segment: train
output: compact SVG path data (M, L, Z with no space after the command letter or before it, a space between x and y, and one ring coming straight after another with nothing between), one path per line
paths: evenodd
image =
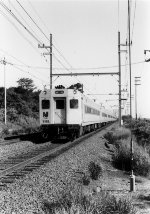
M74 89L70 88L66 88L62 88L46 89L40 93L39 98L40 125L43 138L47 139L56 137L60 139L66 138L73 139L77 138L85 134L85 133L93 131L107 124L116 120L117 119L114 113L102 108L102 106L97 104L97 103L90 99L86 96L79 90L75 88Z

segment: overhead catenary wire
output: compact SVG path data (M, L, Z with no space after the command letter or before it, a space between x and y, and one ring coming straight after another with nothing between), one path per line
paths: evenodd
M55 55L57 59L56 59L57 61L59 60L62 64L61 65L63 64L63 66L64 68L63 69L67 70L68 72L71 72L73 69L77 69L72 67L68 61L68 64L70 68L67 68L66 66L65 67L61 60L59 60L59 58ZM60 55L61 56L61 52L57 48L56 49L54 48ZM57 68L54 68L55 71L57 69L58 70ZM54 44L53 47L56 47ZM90 68L90 69L93 69L93 68ZM49 69L49 68L46 68ZM66 62L67 63L67 61ZM18 1L17 1L18 2ZM58 60L57 59L58 59ZM65 59L64 60L65 60ZM41 69L41 68L40 68ZM77 68L78 69L78 68ZM102 69L102 68L101 69Z
M9 21L20 35L26 40L35 51L39 54L39 53L35 47L34 46L32 42L24 35L23 34L15 24L15 23L12 22L4 12L0 10L0 12L7 20L8 21Z
M41 45L44 43L38 39L29 29L25 26L15 14L2 2L0 2L0 5L14 18L27 32L31 35L33 39L37 41L37 43L39 43ZM46 47L45 49L48 51L48 50Z
M43 31L34 20L30 15L25 9L22 5L18 0L16 0L17 2L23 10L28 16L36 26L45 37L49 42L49 39Z
M49 39L37 24L30 15L21 4L18 0L16 0L17 2L21 7L24 11L29 17L37 27L47 39L49 42ZM53 55L58 62L68 71L69 71L69 69L65 67L63 63L54 55ZM60 55L61 53L61 55L66 62L68 63L68 62L58 49L53 45L54 47L57 51L57 53L58 51Z
M33 11L35 12L38 17L40 21L43 25L47 31L48 32L50 32L47 26L43 20L40 16L39 14L31 2L31 1L28 0L28 2Z
M33 39L37 41L38 43L42 44L42 42L37 38L36 37L21 21L17 17L3 2L0 2L0 5L14 18L23 28L24 29L31 35ZM33 49L34 47L34 51L35 49L38 54L40 53L37 51L39 49L36 49L31 41L23 35L22 31L21 33L17 26L5 15L7 14L4 14L1 10L1 14L11 23L22 36L32 47ZM47 58L46 60L45 56L42 57L44 57L46 62L47 62Z
M41 80L39 81L47 83L46 81L32 74L28 71L26 71L13 64L12 62L6 61L6 65L7 64L14 67L15 68L25 73L27 73L31 76L37 79L37 80ZM0 60L0 62L3 62L3 60Z
M53 45L53 47L59 54L70 67L72 67L70 63L68 61L64 55L56 46L57 45L54 45L54 42L56 42L54 37L53 42L54 40ZM48 28L45 23L41 18L38 13L36 9L35 11L35 9L29 0L28 1L29 3L32 8L42 23L45 27L47 30ZM47 37L46 38L49 40Z
M65 68L53 67L53 70L66 70L70 71L73 70L71 71L78 70L96 70L107 69L118 68L118 65L114 65L114 66L107 67L109 66L103 67L105 66L101 67L93 67L89 68L91 67L87 68ZM17 60L18 59L13 56L9 54L7 55L9 55L15 59L19 62L23 63L21 64L14 64L17 66L21 67L25 67L29 68L38 69L49 70L49 67L37 66L33 66L25 64L21 61ZM144 59L143 61L136 62L132 63L132 65L136 65L145 63ZM126 63L121 65L123 67L125 67L130 64ZM8 53L0 49L0 51L1 51L7 54ZM57 60L59 60L58 58ZM127 60L126 58L125 62L126 60Z
M29 14L18 1L19 0L16 0L18 3L27 14L31 19L34 23L35 24L36 24L36 25L40 31L45 35L45 37L49 40L45 34L45 33L42 32L44 31L41 31L41 30L35 22ZM53 46L55 49L65 61L70 67L72 67L68 61L67 59L66 61L66 59L62 53L57 49L59 48L55 48L57 47L53 44ZM64 70L70 71L70 69L64 66L64 64L56 57L57 56L53 54L53 55L58 62L66 69Z
M31 30L33 34L38 38L38 37L35 32L34 30L33 32L33 29L27 22L23 17L20 12L16 9L12 2L10 2L11 7L13 8L20 17L28 27L30 30L30 32ZM12 9L11 10L12 12ZM40 39L39 38L39 40L40 40Z
M131 37L131 41L132 43L134 30L135 23L136 9L137 0L135 0L134 13L133 21L132 32Z
M13 14L11 10L9 10L9 9L6 5L1 2L1 5L15 18L19 23L20 24L21 24L24 29L28 31L28 32L37 42L41 44L43 42L39 41L39 40L40 39L36 38L36 36L31 32L30 31L17 17L14 13ZM69 72L70 72L70 69L65 66L64 65L58 58L58 57L55 56L55 58L65 69L66 70ZM22 7L22 9L24 9L28 15L32 20L33 21L34 21L27 11ZM61 55L65 60L69 65L70 66L71 66L70 63L68 63L68 62L64 57L62 54ZM60 55L61 52L60 51L59 52L57 48L56 47L57 53L58 51ZM20 5L18 1L17 1L20 6L22 6L21 3Z
M41 41L40 42L38 38L36 38L36 37L23 23L18 19L20 18L16 18L18 17L6 6L3 2L0 2L0 5L14 18L27 32L40 44L42 44Z
M55 44L54 46L54 42L56 42L54 37L53 42L54 40L53 45L53 47L59 54L63 59L69 66L70 67L72 67L70 63L68 61L64 55L56 46ZM29 3L32 8L38 17L45 27L47 30L47 26L46 25L41 18L38 13L33 6L29 0L28 1ZM49 40L47 37L47 36L45 37Z

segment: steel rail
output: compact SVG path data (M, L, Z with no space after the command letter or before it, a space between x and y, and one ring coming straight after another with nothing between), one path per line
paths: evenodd
M107 126L101 127L101 128L89 133L74 140L73 142L69 141L68 143L61 145L49 151L44 152L29 159L15 165L4 170L0 171L0 178L2 178L14 172L15 171L23 169L31 164L36 162L41 159L52 155L54 157L58 154L58 155L66 151L83 141L90 137L106 128L112 124L108 124Z

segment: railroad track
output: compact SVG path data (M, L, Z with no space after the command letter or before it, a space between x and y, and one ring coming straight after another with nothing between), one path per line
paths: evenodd
M15 143L21 140L24 141L30 141L34 143L38 143L40 141L44 143L44 141L43 141L41 136L41 132L38 132L34 133L26 134L11 136L5 137L3 141L0 142L0 145L10 145Z
M76 139L72 142L68 142L64 144L53 144L47 145L41 149L37 149L32 152L30 152L26 154L20 155L16 157L11 157L4 161L0 161L0 190L4 189L2 188L7 188L7 185L12 183L17 179L21 178L27 174L38 168L42 165L48 162L64 152L71 148L80 143L84 140L108 127L109 125L106 126L101 128L97 130L87 134L77 139Z

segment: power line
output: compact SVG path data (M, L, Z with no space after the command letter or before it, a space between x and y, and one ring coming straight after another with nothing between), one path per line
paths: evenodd
M40 31L45 37L49 42L49 39L46 35L42 30L33 19L25 9L18 0L16 0L17 2L24 11L32 21Z
M34 34L20 21L17 17L6 5L1 2L0 1L0 5L14 18L27 32L39 43L42 44L42 42L40 42L38 38L37 39L35 35L34 37ZM7 14L5 14L1 11L0 11L5 18L11 23L22 36L24 39L28 41L28 42L32 47L33 48L37 51L35 52L38 52L39 55L39 53L30 40L25 37L16 26L6 15ZM45 59L46 61L47 63L47 59ZM45 57L44 55L43 57Z
M29 3L31 7L34 11L38 17L39 19L45 27L45 30L46 28L48 32L49 32L48 28L43 20L39 15L37 11L32 4L31 1L28 0L28 4Z
M30 35L33 36L40 45L41 43L32 33L32 32L29 32L31 31L27 29L21 22L11 11L11 10L8 9L6 5L3 4L2 6L6 8L4 9L7 9L12 16L13 14L13 18L14 16L15 18L28 32L28 33L32 34ZM21 4L21 3L18 2L18 0L16 0L17 2L24 11L36 26L45 37L49 40L48 38L38 25L36 23L33 19ZM63 55L56 47L57 46L54 46L56 50L70 67L72 67L70 64ZM70 69L66 68L62 62L54 55L55 59L66 69L64 70L70 71ZM80 82L79 79L78 81Z
M54 48L60 55L71 68L73 67L71 65L61 52L58 50L59 49L55 47L57 46L53 45Z
M99 67L95 68L97 67L89 68L65 68L67 67L63 68L59 68L53 67L53 70L58 70L56 71L62 70L66 70L70 71L73 70L71 71L76 70L100 70L105 68L106 69L110 69L114 67L118 68L117 67L119 66L111 66L109 67ZM26 67L35 69L39 69L48 70L49 68L50 67L35 66L27 65L23 63L21 63L25 65L16 64L14 65L21 67ZM132 65L142 64L146 62L145 61L142 61L138 62L132 63ZM121 66L125 67L129 64L125 63L127 64L121 65ZM56 58L58 62L58 60L60 59ZM11 55L10 55L10 56L14 57ZM14 58L16 59L15 56ZM61 61L60 62L61 64ZM71 72L70 73L71 75Z
M38 80L40 80L43 84L43 82L47 83L49 83L44 80L40 78L39 78L36 76L32 74L28 71L22 70L24 69L19 68L16 66L12 64L12 66L13 66L17 69L25 73L27 73L31 76Z
M40 42L38 38L36 38L36 36L23 24L17 17L6 5L1 2L0 1L0 5L10 14L11 14L12 17L26 30L38 43L42 44L41 41Z
M53 48L57 51L66 63L71 67L72 67L68 61L60 50L58 50L58 49L53 43ZM29 3L32 8L36 14L42 22L46 28L47 30L47 27L37 12L29 0L28 1ZM46 38L49 40L47 37ZM30 17L31 17L31 16L30 15ZM44 35L45 35L45 34L44 33ZM55 42L55 39L54 40ZM59 61L60 61L60 60L59 59ZM61 63L62 63L62 62L61 61Z
M136 10L136 6L137 0L135 0L134 14L133 23L132 32L131 37L131 41L132 43L134 29L135 23L135 18Z
M60 50L53 44L53 47L59 54L63 59L69 66L70 67L72 68L71 64L70 64L66 58ZM29 3L32 8L36 14L42 22L46 28L47 30L47 27L37 12L29 0L28 1ZM56 60L62 65L63 64L55 55ZM67 70L69 69L65 67L66 71ZM19 2L17 0L15 1ZM47 37L46 38L49 40ZM30 17L31 19L31 16ZM63 66L64 68L64 65Z
M47 83L45 80L41 79L38 77L32 74L28 71L26 71L20 68L14 64L10 62L6 61L6 64L10 65L19 70L25 73L27 73L31 76L37 79L38 80L40 80L43 84L43 82ZM0 60L0 62L3 62L3 60Z
M14 6L11 1L10 4L17 13L22 19L25 23L30 29L30 32L31 30L34 34L34 36L35 34L38 39L38 36L36 34L26 21L20 13ZM12 10L11 9L11 11L12 11Z
M12 22L4 12L0 10L0 13L10 22L20 35L27 41L36 52L38 52L39 55L39 53L35 47L34 46L32 42L25 36L23 34L18 28L15 24L15 23Z
M78 68L71 68L68 70L92 70L107 69L118 68L118 65L114 65L112 66L108 66L96 67L92 67ZM135 62L131 64L134 65L145 63L144 62L146 61L138 61L140 62ZM64 70L64 68L55 68L58 70ZM124 65L120 65L123 67L127 65L130 65L128 64L122 64Z

